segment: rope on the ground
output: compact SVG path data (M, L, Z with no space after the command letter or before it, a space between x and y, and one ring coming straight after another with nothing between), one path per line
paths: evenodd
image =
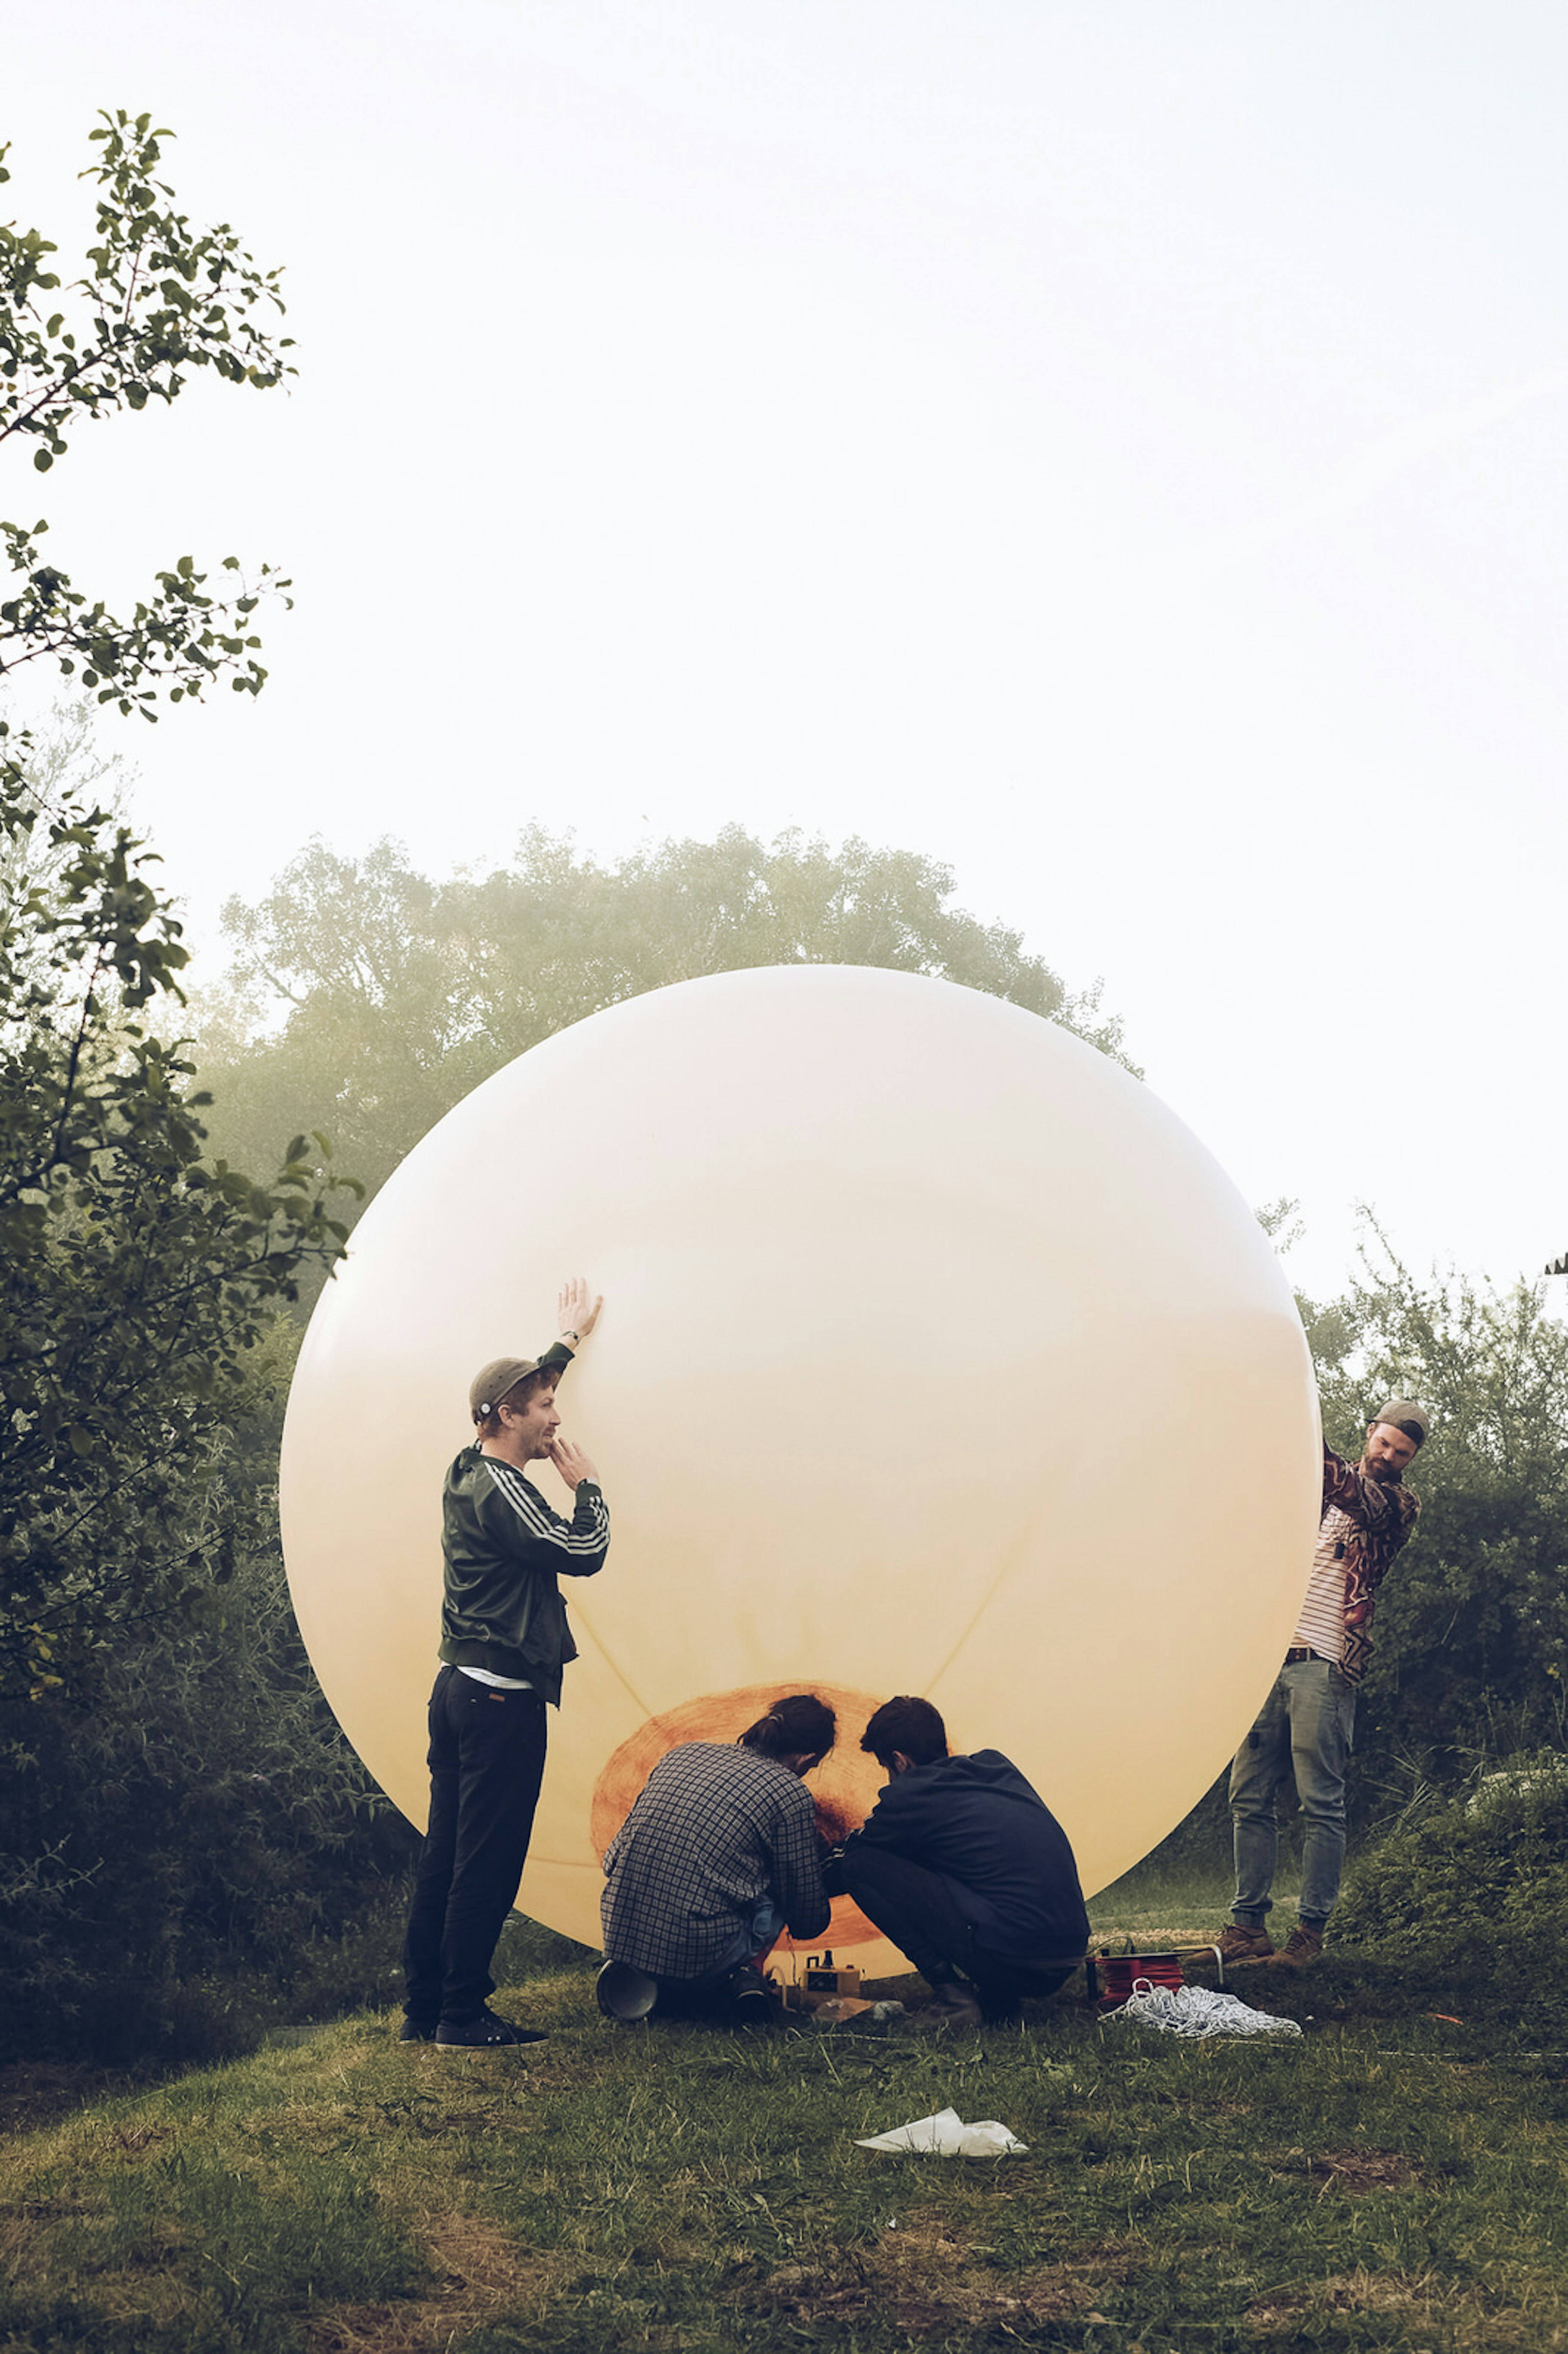
M1184 2037L1228 2036L1232 2037L1300 2036L1300 2024L1251 2009L1229 1992L1190 1986L1174 1990L1139 1978L1128 2001L1106 2015L1105 2023L1133 2022Z

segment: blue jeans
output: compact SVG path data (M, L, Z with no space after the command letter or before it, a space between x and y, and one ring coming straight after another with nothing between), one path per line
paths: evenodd
M1277 1848L1276 1794L1292 1773L1305 1825L1298 1914L1302 1924L1321 1929L1338 1897L1345 1842L1345 1773L1352 1744L1356 1691L1336 1664L1314 1658L1284 1666L1233 1765L1229 1788L1236 1878L1233 1916L1239 1925L1261 1928L1270 1909Z
M707 1975L715 1977L726 1975L732 1969L750 1962L765 1948L770 1949L785 1927L784 1914L770 1893L759 1899L747 1921L736 1935L718 1962Z
M772 1946L786 1926L784 1915L770 1892L759 1898L717 1961L698 1977L683 1979L659 1978L656 2007L652 2015L657 2018L708 2018L726 2015L730 1992L727 1982L735 1970L754 1961L758 1955Z

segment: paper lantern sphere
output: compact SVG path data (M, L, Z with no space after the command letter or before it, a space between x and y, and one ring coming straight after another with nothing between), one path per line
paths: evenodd
M607 1299L600 1325L559 1387L565 1428L598 1462L613 1526L609 1565L592 1581L563 1580L581 1656L567 1671L520 1904L553 1927L597 1946L602 1850L661 1750L683 1738L732 1738L781 1691L817 1690L839 1709L840 1746L810 1786L836 1828L862 1819L882 1777L857 1746L866 1713L892 1693L923 1693L944 1712L954 1749L998 1747L1027 1774L1070 1833L1088 1892L1133 1865L1196 1802L1252 1718L1292 1634L1319 1520L1318 1406L1308 1352L1290 1293L1256 1220L1212 1158L1147 1087L1065 1031L1009 1003L944 982L872 969L810 966L725 973L634 998L545 1042L477 1088L412 1151L366 1212L312 1320L292 1387L282 1456L282 1517L290 1580L310 1656L347 1735L385 1791L421 1828L428 1800L424 1713L440 1631L441 1478L468 1437L467 1384L486 1360L546 1344L559 1278L580 1269ZM829 1939L873 1974L906 1966L841 1899ZM560 1509L568 1493L544 1464L531 1476Z

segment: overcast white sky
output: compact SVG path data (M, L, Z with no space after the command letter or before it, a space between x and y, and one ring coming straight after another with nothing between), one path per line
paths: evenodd
M48 483L12 475L3 512L50 514L54 560L118 596L178 554L274 556L294 571L298 610L267 626L268 692L122 732L143 771L136 803L216 968L221 898L257 892L313 831L349 851L393 831L429 871L495 855L536 818L605 853L734 821L918 847L953 865L962 905L1015 926L1075 985L1102 974L1135 1057L1255 1201L1298 1194L1309 1226L1293 1271L1325 1291L1349 1264L1353 1203L1372 1203L1406 1254L1510 1278L1568 1246L1568 1123L1561 1076L1568 380L1568 14L1556 0L73 0L69 10L0 1L0 135L13 139L7 214L79 245L90 202L74 180L99 106L146 107L178 131L167 174L193 216L229 218L287 277L302 377L290 400L204 387L173 410L87 430Z

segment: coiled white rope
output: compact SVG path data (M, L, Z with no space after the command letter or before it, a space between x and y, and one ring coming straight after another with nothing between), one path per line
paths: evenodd
M1251 2009L1229 1992L1195 1987L1174 1989L1153 1986L1148 1979L1136 1979L1129 2000L1106 2015L1106 2022L1132 2022L1184 2037L1226 2036L1230 2037L1300 2036L1300 2024Z

